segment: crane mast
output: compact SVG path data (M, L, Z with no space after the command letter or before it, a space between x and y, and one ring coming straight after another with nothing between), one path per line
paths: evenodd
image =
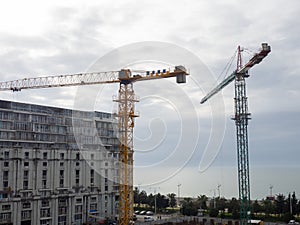
M239 188L240 210L240 225L246 225L250 219L250 213L251 209L250 200L250 186L249 165L248 142L248 121L250 118L250 114L248 111L248 105L246 91L246 83L244 78L248 76L248 72L241 73L237 73L236 75L234 84L235 88L235 95L234 100L235 112L233 120L235 120L236 130L237 153L238 161L238 182ZM240 46L238 49L238 57L237 68L240 69L242 65L241 52Z
M113 101L118 102L118 111L117 115L118 119L118 132L120 145L119 148L119 217L119 225L126 225L130 224L133 217L133 154L134 152L133 139L134 119L139 116L135 112L135 103L139 101L135 96L133 87L133 83L139 81L145 81L165 78L176 77L177 83L186 83L186 75L189 75L184 66L176 66L173 70L146 71L135 74L130 69L123 69L119 71L83 73L67 75L60 75L40 77L28 78L4 82L0 82L0 91L12 90L13 91L20 91L24 89L32 89L57 87L76 86L83 85L104 84L119 83L119 89L118 98Z
M238 185L239 189L240 211L240 225L247 225L250 218L250 188L249 165L248 140L248 121L250 118L250 114L248 111L248 105L246 91L246 85L245 78L249 77L248 72L250 68L259 63L268 55L271 50L270 46L264 42L262 45L262 49L251 58L244 66L242 64L241 49L242 48L238 47L238 52L237 69L229 76L225 79L203 98L200 103L202 104L212 97L214 95L220 91L234 80L235 94L234 100L235 112L233 120L235 120L236 130L237 152L238 164Z
M117 115L119 118L118 122L119 126L119 139L120 143L119 150L120 151L119 158L119 224L128 224L128 221L132 220L133 212L133 185L133 138L134 118L139 116L135 114L134 105L135 107L135 102L139 102L138 101L134 94L133 85L131 82L127 82L121 81L119 89L119 95L117 100L115 100L118 104L118 113Z

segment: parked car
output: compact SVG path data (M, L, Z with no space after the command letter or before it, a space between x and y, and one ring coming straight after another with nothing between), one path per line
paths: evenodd
M109 225L116 225L118 223L116 221L112 220L107 220L105 223Z
M289 225L298 225L300 223L294 220L290 220L288 224Z
M134 213L138 215L140 212L139 210L136 210Z
M154 214L153 213L152 211L148 211L147 210L146 215L150 216Z
M138 214L143 215L147 214L146 213L146 211L142 211Z
M154 218L151 216L145 216L144 218L144 222L149 222L154 221Z

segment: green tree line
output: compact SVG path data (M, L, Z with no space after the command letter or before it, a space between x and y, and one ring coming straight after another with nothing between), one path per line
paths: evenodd
M251 201L251 211L252 215L251 218L255 219L259 219L273 221L279 221L279 220L287 222L292 219L296 219L299 218L300 210L300 200L297 199L295 192L286 196L282 194L277 194L274 198L270 198L259 200ZM230 199L226 199L223 197L212 198L208 201L208 197L204 195L200 195L197 199L185 198L181 203L181 212L185 215L196 216L200 209L205 212L210 216L215 217L229 217L233 219L239 219L240 203L238 199L234 198Z
M161 211L169 207L174 208L176 205L176 194L173 193L167 194L167 196L158 193L154 195L152 193L148 194L143 190L141 191L137 188L135 188L134 191L134 201L135 205L139 208L139 207L144 208L145 205L149 207L154 209L155 205L155 200L156 202L156 207L158 211Z
M295 192L286 196L282 194L278 194L272 198L251 201L251 218L272 221L277 221L281 220L286 222L292 219L297 219L300 214L300 200L297 199ZM180 201L180 211L183 215L192 216L197 216L201 212L213 217L219 217L223 218L226 217L234 219L239 219L239 211L240 209L239 200L236 198L227 199L223 197L210 198L205 195L200 195L196 198L185 198ZM172 193L165 195L159 193L155 194L147 194L145 190L140 191L137 187L134 190L134 202L136 206L142 208L146 205L150 208L154 209L156 199L156 207L158 212L163 211L167 208L173 208L177 205L176 194Z

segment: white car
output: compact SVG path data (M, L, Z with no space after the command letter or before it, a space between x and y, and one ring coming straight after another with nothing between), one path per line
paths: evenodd
M154 218L151 216L145 216L144 218L144 222L149 222L154 221Z
M148 211L147 210L146 215L151 216L154 214L152 211Z

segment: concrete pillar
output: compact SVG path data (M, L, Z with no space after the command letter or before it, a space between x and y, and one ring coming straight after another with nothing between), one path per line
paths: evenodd
M53 200L52 198L52 204L50 210L52 211L50 212L52 219L51 224L53 225L57 225L58 223L58 199L56 196Z

